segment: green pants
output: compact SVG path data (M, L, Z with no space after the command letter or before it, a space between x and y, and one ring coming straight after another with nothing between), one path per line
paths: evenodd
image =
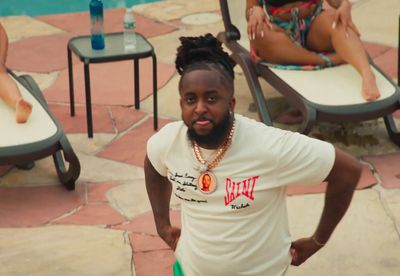
M179 260L175 260L177 261L175 262L173 268L174 276L184 276L183 270L182 270Z

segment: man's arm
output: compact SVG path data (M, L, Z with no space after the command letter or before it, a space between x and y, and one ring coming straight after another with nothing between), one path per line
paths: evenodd
M348 154L336 148L335 153L335 160L334 165L326 180L328 183L325 198L325 202L322 214L317 228L315 232L311 237L298 240L293 242L291 250L292 256L292 265L299 265L305 261L322 247L328 240L336 227L346 212L349 206L361 173L361 164L354 158Z
M169 245L171 249L175 250L177 242L179 238L180 234L180 229L175 227L171 226L169 211L171 194L172 192L172 186L168 179L157 172L149 160L147 156L146 157L144 163L145 180L147 192L151 205L156 226L157 231L160 237Z

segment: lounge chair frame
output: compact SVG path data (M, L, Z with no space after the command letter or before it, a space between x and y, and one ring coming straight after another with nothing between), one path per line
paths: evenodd
M225 30L219 33L217 37L232 53L232 57L235 61L242 69L245 76L258 112L260 120L268 125L272 125L272 119L270 115L258 77L262 78L284 96L291 106L301 111L303 121L298 131L304 134L309 133L317 121L335 122L336 123L364 121L383 117L389 136L394 143L400 146L400 134L391 115L394 111L400 108L400 91L398 86L389 78L370 60L371 65L378 71L382 73L387 80L395 87L395 93L389 97L381 100L366 103L336 106L332 106L317 104L309 101L291 87L277 75L263 62L255 63L251 60L249 51L238 43L241 37L238 27L232 23L228 4L229 0L220 0L221 11ZM399 47L400 45L400 32L399 34ZM245 11L242 12L244 17Z
M0 165L14 165L28 163L52 155L57 173L61 183L69 190L75 190L75 182L79 176L80 172L80 163L69 142L61 126L57 121L53 114L48 110L48 106L39 88L30 75L16 76L12 71L8 72L26 88L46 111L49 116L56 126L57 130L55 134L43 140L33 143L7 147L2 147L0 151ZM65 161L69 163L68 169L67 170Z

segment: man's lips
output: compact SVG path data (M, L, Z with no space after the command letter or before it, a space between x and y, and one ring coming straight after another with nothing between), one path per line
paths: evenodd
M203 126L208 124L211 122L208 120L199 120L194 122L196 123L194 124L197 124Z
M205 126L206 125L212 123L212 120L209 119L204 117L200 117L198 118L193 121L193 125Z

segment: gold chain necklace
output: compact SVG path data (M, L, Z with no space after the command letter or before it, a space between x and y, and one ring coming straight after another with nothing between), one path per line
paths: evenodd
M232 126L227 138L224 142L219 148L215 157L210 163L202 157L200 148L196 141L192 141L194 153L197 160L201 165L199 171L200 169L200 174L198 178L197 188L204 193L211 193L216 190L217 184L216 179L213 173L211 173L211 169L215 168L220 162L223 158L226 152L231 144L235 128L235 122L234 120Z

